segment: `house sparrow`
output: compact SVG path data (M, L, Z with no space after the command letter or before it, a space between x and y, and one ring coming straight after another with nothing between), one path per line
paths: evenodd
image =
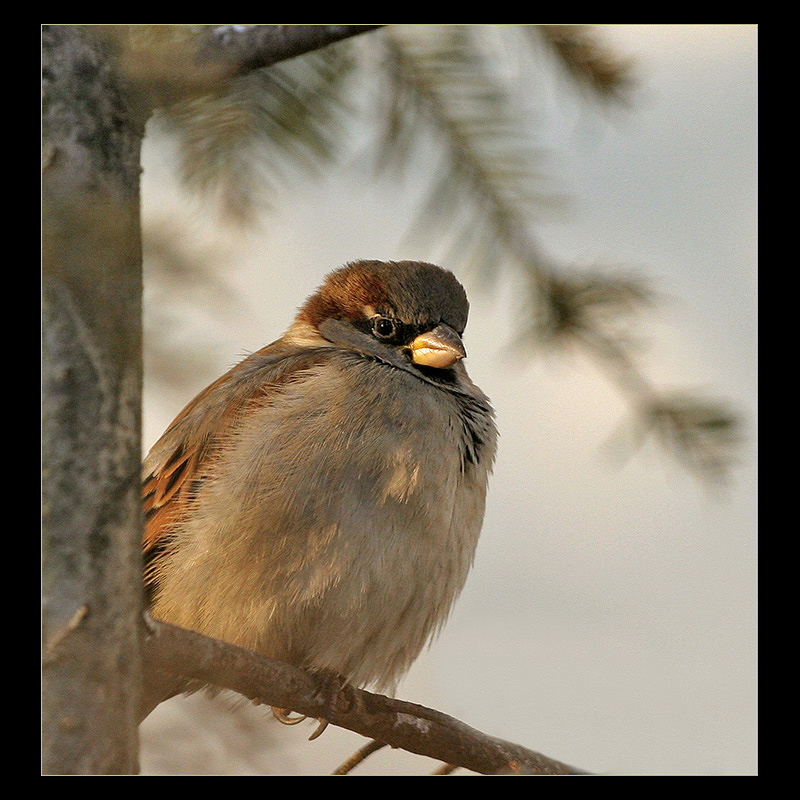
M290 663L312 673L336 674L349 684L390 692L444 622L464 584L476 548L497 438L490 401L466 376L462 338L469 306L462 286L451 273L428 263L359 261L332 272L300 310L283 337L243 360L187 404L144 461L145 573L152 616Z

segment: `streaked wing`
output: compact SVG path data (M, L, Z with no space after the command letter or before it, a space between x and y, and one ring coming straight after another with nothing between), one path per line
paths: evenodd
M325 348L288 348L280 343L274 343L251 355L201 392L183 409L149 453L143 464L142 491L145 526L143 545L146 581L150 578L154 563L168 538L172 526L181 520L190 508L199 488L208 475L208 466L216 451L235 427L242 414L255 402L261 403L280 387L302 372L325 359Z

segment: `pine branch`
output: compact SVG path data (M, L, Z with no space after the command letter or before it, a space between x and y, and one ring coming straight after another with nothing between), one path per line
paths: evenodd
M257 703L286 709L348 729L378 742L484 774L575 775L586 773L524 747L486 735L443 713L423 706L357 689L332 685L330 681L318 680L288 664L261 656L256 653L147 617L149 633L144 646L146 694L143 716L166 694L174 694L176 686L187 681L229 689Z
M441 220L446 220L448 233L462 224L452 249L490 280L504 261L517 269L526 286L525 306L528 323L521 335L527 345L563 346L577 344L602 367L633 410L639 430L652 434L702 477L717 480L724 477L739 439L737 418L723 403L685 397L676 399L652 387L634 359L625 328L634 313L652 301L653 293L639 277L617 271L592 269L582 272L556 264L535 236L532 225L537 207L547 204L547 195L541 191L541 177L535 166L542 158L533 132L517 110L512 92L498 80L473 40L470 26L439 26L423 35L412 27L387 30L393 74L400 96L411 95L390 117L392 138L409 125L415 131L426 125L436 131L447 154L446 166L439 171L420 218L441 237ZM546 42L577 84L604 100L624 100L633 83L631 65L605 47L591 27L546 25L521 26L531 41ZM399 136L403 152L409 151L408 134Z
M590 90L591 94L604 100L625 101L633 85L632 64L631 60L622 58L605 44L592 26L576 25L543 24L524 27L531 35L547 43L553 50L575 83Z
M258 211L271 207L283 186L292 185L298 170L307 173L333 161L346 137L344 128L352 113L346 78L353 67L349 49L330 48L263 70L258 70L221 84L216 91L169 104L156 114L154 121L176 137L180 147L182 177L187 186L215 199L226 221L250 223Z
M529 230L537 209L558 206L564 201L548 189L542 173L543 154L510 100L508 89L497 81L472 40L470 26L437 26L435 30L423 33L412 27L387 29L391 77L403 107L393 110L383 149L393 150L396 138L406 142L409 131L434 130L446 156L443 167L436 171L429 197L417 219L430 227L445 219L449 230L455 221L461 234L454 241L454 253L460 250L486 276L490 277L503 259L496 256L501 249L537 270L546 270L547 258ZM474 212L464 219L465 200L473 206Z

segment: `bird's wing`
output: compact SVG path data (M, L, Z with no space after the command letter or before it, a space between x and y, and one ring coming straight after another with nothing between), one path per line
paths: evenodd
M226 373L196 396L180 413L151 450L144 462L142 473L142 493L145 527L143 547L147 575L152 569L152 563L162 549L172 526L185 515L200 485L208 477L208 466L241 417L254 402L262 403L282 386L326 357L323 348L287 348L278 342L253 354Z

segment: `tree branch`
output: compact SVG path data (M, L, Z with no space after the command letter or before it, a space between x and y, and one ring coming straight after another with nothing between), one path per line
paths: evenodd
M212 29L200 56L226 65L231 75L241 75L326 46L356 35L382 27L381 25L260 25L250 26L227 25Z
M119 71L126 77L131 96L138 98L144 117L156 108L220 91L231 80L249 73L330 45L359 34L381 27L372 25L227 25L213 28L184 25L95 25L86 28L110 45L115 53Z
M390 746L486 774L572 775L586 773L521 746L486 735L447 715L420 705L317 679L290 665L199 634L148 618L149 635L145 643L145 680L152 698L153 686L164 687L164 673L170 672L174 679L212 685L233 690L256 703L287 709L312 718L319 718Z

